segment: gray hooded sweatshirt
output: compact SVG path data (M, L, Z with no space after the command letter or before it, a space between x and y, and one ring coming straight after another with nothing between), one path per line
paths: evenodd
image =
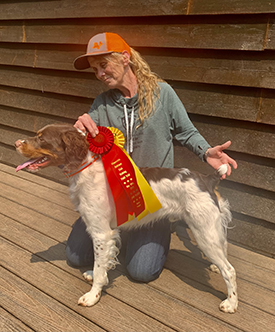
M190 120L182 103L171 86L166 83L159 83L160 89L159 97L155 103L155 109L152 115L144 121L143 125L139 127L140 121L138 115L138 101L137 94L131 98L124 98L119 90L115 89L108 90L97 97L91 107L89 114L97 126L116 127L124 134L125 140L125 148L135 162L140 167L174 167L174 162L173 139L174 138L197 155L203 160L204 153L210 146L194 126Z

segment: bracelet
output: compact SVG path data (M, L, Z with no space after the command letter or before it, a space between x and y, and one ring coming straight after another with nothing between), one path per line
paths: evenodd
M212 148L208 148L203 156L203 159L206 163L207 162L207 158L209 154L209 150Z

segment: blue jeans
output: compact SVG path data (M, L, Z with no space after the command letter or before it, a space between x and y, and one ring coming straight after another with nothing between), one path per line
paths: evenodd
M125 231L127 240L126 247L126 255L125 260L127 271L133 279L143 282L148 282L157 278L160 274L168 254L171 237L170 225L169 221L163 220L149 225L146 225L138 229L130 230ZM86 226L80 217L75 223L67 241L66 252L67 258L70 264L77 267L92 265L94 261L93 244L86 230Z

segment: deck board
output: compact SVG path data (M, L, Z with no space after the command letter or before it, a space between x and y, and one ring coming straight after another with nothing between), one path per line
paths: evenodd
M92 308L84 308L77 305L78 298L89 289L90 285L82 279L83 269L75 269L66 264L65 245L73 223L78 216L69 200L67 186L24 172L15 173L14 169L6 165L0 164L0 241L1 259L0 286L1 292L0 331L57 331L151 331L236 331L263 332L275 330L275 318L274 314L275 304L275 264L274 259L229 243L228 255L230 262L236 267L240 302L238 312L233 315L221 313L218 309L218 305L226 296L226 287L221 276L212 272L208 268L209 263L201 254L188 230L182 226L178 226L172 236L171 248L161 276L156 280L147 284L134 282L128 278L123 263L114 270L109 272L110 284L105 288L100 302Z
M5 307L9 310L21 320L25 322L32 328L35 330L41 331L87 331L91 330L97 332L105 331L93 323L77 314L73 311L31 285L26 281L1 267L1 292L5 302Z
M25 332L33 332L34 330L30 328L23 323L8 312L2 308L0 306L0 331L11 332L18 332L16 331Z

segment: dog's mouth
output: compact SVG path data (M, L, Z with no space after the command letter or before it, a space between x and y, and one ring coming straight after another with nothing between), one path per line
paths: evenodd
M26 168L28 171L35 172L39 170L39 168L43 168L47 166L50 162L51 161L49 157L45 156L42 156L42 157L31 159L21 164L16 168L16 172Z

